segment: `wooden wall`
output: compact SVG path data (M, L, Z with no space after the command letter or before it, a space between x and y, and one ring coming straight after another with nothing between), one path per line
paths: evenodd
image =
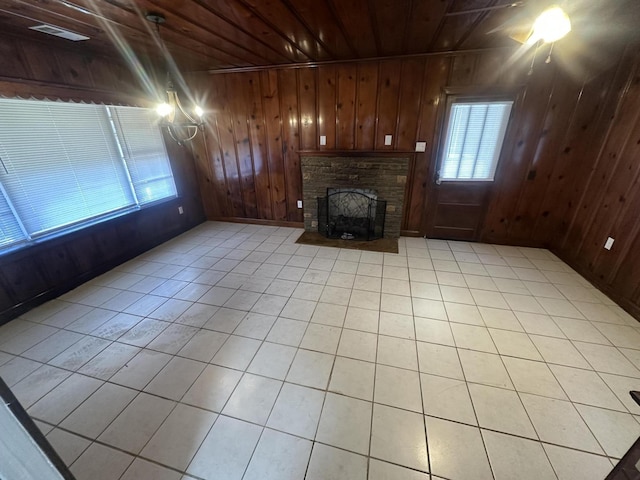
M41 303L65 292L124 261L158 244L191 228L204 220L204 216L192 154L169 139L165 139L177 186L179 198L132 213L68 234L0 256L0 324ZM148 100L141 85L127 67L115 59L92 55L82 52L68 42L55 39L44 43L3 35L0 39L0 95L9 97L66 99L77 101L134 104L143 104ZM178 205L184 206L184 216L178 213Z
M509 152L503 160L484 225L482 240L490 242L548 247L640 320L640 55L632 44L612 57L617 60L607 68L592 72L581 82L559 68L547 82L540 82L537 93L524 101ZM610 252L603 248L608 235L616 240Z
M0 88L3 96L38 97L60 98L64 100L87 101L114 103L138 103L144 100L144 87L124 62L115 59L88 53L81 41L79 45L55 37L43 35L43 42L3 33L0 39ZM153 73L149 67L148 72Z
M548 246L564 218L566 207L554 208L559 191L569 196L566 186L574 182L570 171L561 171L565 166L591 152L590 144L597 143L601 129L596 118L606 118L607 99L614 100L619 85L615 81L621 52L615 52L609 66L577 76L569 74L558 61L545 64L546 51L540 52L532 73L528 76L530 56L514 63L509 61L512 51L493 52L339 64L293 69L276 68L262 71L194 76L190 79L195 91L206 92L208 115L207 142L197 150L199 176L205 209L209 218L235 217L276 221L302 222L302 212L295 203L303 197L298 151L414 151L416 141L427 141L427 152L415 154L406 193L403 231L407 234L426 234L425 213L428 209L446 91L467 93L508 92L517 94L518 98L483 225L481 238L493 242ZM384 146L385 134L393 135L393 145ZM327 146L319 145L319 135L327 136Z
M302 222L302 211L295 206L302 189L298 152L305 150L360 151L412 151L416 141L427 141L427 152L415 154L406 191L403 234L424 234L432 192L433 172L444 107L445 91L473 93L515 91L518 98L479 236L481 241L550 248L631 310L640 305L640 224L636 219L640 206L637 184L640 167L638 60L632 47L609 50L606 62L583 64L580 73L557 52L550 64L545 63L546 51L539 52L532 73L528 75L531 57L510 64L510 52L501 51L329 65L293 69L275 68L261 71L191 76L196 91L207 92L209 116L207 141L196 150L198 174L206 213L209 218L236 217L281 222ZM610 233L617 241L610 253L601 248ZM393 134L393 145L384 146L384 134ZM327 146L319 145L319 135L327 135Z
M630 48L613 79L608 97L601 98L607 104L600 117L588 117L587 128L591 135L591 141L586 145L579 157L567 160L566 164L558 169L557 175L563 175L565 170L570 169L572 179L565 189L569 192L559 192L558 203L564 215L552 240L553 247L562 258L609 294L640 320L640 54ZM610 252L603 248L608 235L616 240Z
M323 150L344 151L414 151L416 139L427 141L431 151L441 89L450 78L457 79L459 65L449 57L439 56L427 58L327 65L316 68L278 69L241 73L210 75L200 74L191 78L195 91L208 91L209 119L206 148L198 151L203 199L208 218L235 217L302 223L302 210L297 208L296 201L303 198L298 152ZM430 152L416 155L416 162L411 166L413 183L407 189L408 201L403 229L418 233L421 228L421 213L423 209ZM384 146L384 137L388 134L393 135L392 145ZM488 71L472 72L482 83L490 79L480 79ZM326 146L321 146L318 139L322 135L326 136Z

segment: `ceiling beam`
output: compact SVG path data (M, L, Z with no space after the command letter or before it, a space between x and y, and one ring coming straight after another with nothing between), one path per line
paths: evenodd
M311 68L317 68L326 65L347 64L356 63L377 62L391 60L401 60L425 58L430 57L478 54L492 52L515 52L518 47L499 47L495 48L470 49L462 50L453 50L433 52L401 55L383 56L344 60L332 60L308 62L290 63L278 65L269 65L218 69L214 69L203 71L191 71L185 73L207 73L213 75L217 74L262 71L274 69L288 69Z

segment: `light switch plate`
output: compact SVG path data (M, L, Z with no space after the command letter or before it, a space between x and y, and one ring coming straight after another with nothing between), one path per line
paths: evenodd
M611 249L614 242L614 240L612 237L608 237L605 243L604 248L608 250L612 250Z
M179 214L182 215L184 212L184 210L182 206L179 206L178 209Z
M322 146L326 145L326 136L322 135L320 137L320 145Z
M297 208L300 209L301 209L303 205L302 200L297 200Z
M392 144L392 135L385 135L385 139L384 143L387 147L388 146Z
M416 142L415 152L425 152L426 150L426 148L427 142Z

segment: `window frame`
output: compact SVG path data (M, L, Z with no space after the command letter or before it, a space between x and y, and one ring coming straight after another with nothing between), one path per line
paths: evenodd
M174 193L166 197L144 202L140 202L135 193L135 187L130 175L130 169L120 147L124 137L113 128L110 132L114 142L118 147L117 156L121 162L127 181L121 184L121 188L130 189L133 194L134 204L128 205L94 216L84 218L67 224L52 228L47 232L33 234L28 231L23 224L23 220L14 206L12 199L2 183L0 183L0 194L6 202L14 218L23 234L22 238L0 247L0 258L6 255L29 249L35 246L88 229L143 210L152 209L162 204L178 200L182 197L179 182L179 172L175 173L175 167L169 153L166 134L158 123L158 137L162 143L160 147L168 165ZM107 103L79 102L56 99L47 99L11 97L0 97L0 99L44 102L58 104L85 105L103 108L109 117L109 123L116 109L124 107L152 111L152 107L135 105L120 105Z
M512 123L519 100L519 96L514 92L507 92L480 94L473 94L449 90L445 90L443 95L445 104L445 108L442 115L435 173L435 183L438 185L444 184L466 183L490 184L495 182L505 150L505 146L509 138L512 127ZM493 178L482 179L476 178L464 178L446 179L441 177L441 172L449 134L451 112L454 104L459 103L478 103L505 102L505 100L512 103L510 112L505 129L504 137L500 146L500 153L498 154L493 172Z

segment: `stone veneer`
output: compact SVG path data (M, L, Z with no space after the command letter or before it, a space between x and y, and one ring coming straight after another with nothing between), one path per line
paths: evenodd
M376 191L378 198L387 201L384 238L396 238L400 236L402 214L409 161L408 157L368 156L349 157L345 156L325 156L309 154L301 156L301 164L303 184L304 216L304 225L306 231L316 232L318 227L317 208L317 197L325 196L328 188L367 188Z

